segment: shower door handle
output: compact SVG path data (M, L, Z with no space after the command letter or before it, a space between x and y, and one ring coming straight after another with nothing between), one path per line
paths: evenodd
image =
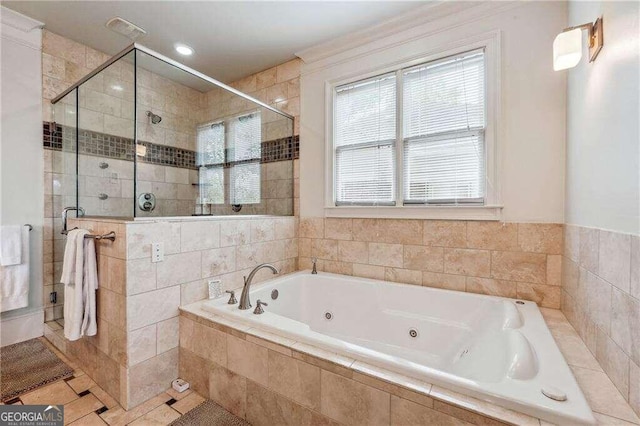
M77 217L83 217L85 214L85 210L81 207L64 207L62 213L62 222L63 228L61 232L61 234L65 235L68 234L67 225L67 220L68 212L72 210L77 211Z

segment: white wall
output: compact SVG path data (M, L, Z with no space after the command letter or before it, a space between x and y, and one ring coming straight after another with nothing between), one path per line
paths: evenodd
M390 25L373 30L378 36L360 33L353 37L300 53L304 62L301 79L300 210L302 217L324 217L325 123L325 83L372 71L390 64L417 57L439 46L448 45L483 34L499 31L501 48L501 94L502 98L497 160L501 189L502 219L507 221L564 222L564 192L566 76L552 70L552 43L555 36L566 26L567 12L565 2L530 2L517 4L500 2L470 3L445 2L442 6L412 13L407 23L398 18ZM341 51L340 45L350 47Z
M44 185L44 173L42 131L41 60L41 28L43 24L1 7L1 61L0 78L1 82L0 157L0 225L33 224L33 230L30 234L30 283L29 306L23 309L3 313L2 345L42 335L43 312L42 280ZM17 323L31 324L30 328L21 327L18 333L14 327ZM11 325L6 319L21 316L21 321Z
M568 72L567 151L566 223L606 229L627 233L640 234L640 112L639 104L640 52L639 3L635 2L569 2L569 26L595 21L598 16L604 16L604 46L595 62L589 63L585 47L582 62Z

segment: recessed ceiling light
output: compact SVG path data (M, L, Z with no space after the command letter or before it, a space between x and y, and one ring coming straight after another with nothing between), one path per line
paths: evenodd
M123 87L119 85L112 85L111 88L116 91L123 91Z
M175 50L182 55L189 56L193 54L194 50L190 47L186 45L182 44L176 44L175 46Z

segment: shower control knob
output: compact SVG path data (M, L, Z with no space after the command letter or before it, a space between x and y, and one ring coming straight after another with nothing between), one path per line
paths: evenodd
M150 212L154 210L156 205L156 199L154 193L143 193L138 196L138 205L141 211Z

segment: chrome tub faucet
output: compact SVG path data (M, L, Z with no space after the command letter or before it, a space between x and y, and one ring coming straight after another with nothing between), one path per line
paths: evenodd
M264 313L264 308L263 310L262 306L268 306L268 304L264 302L262 302L259 298L257 301L257 305L253 313L259 315Z
M244 284L240 299L239 308L240 310L244 310L248 309L252 307L249 296L250 287L253 279L255 275L260 269L265 268L270 268L274 275L279 273L278 269L274 266L268 263L264 263L257 266L250 272L248 276L244 278Z
M317 262L317 258L315 257L314 256L311 260L313 265L311 274L317 274L317 265L316 267Z

